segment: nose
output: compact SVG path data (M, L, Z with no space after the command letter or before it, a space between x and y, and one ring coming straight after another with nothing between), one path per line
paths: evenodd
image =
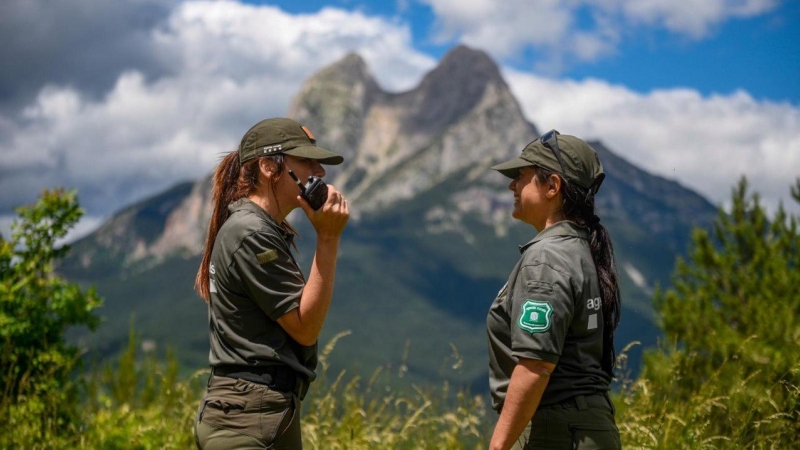
M516 179L512 179L512 180L509 184L508 189L514 191L516 191Z
M313 160L312 170L312 174L317 177L321 178L325 176L326 172L322 165L317 160Z

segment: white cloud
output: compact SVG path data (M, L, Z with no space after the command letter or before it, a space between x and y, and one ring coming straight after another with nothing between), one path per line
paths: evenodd
M701 38L707 35L711 28L729 19L750 17L762 14L775 8L778 2L774 0L684 0L680 1L666 0L587 0L587 3L597 7L605 13L619 16L632 25L640 25L657 26L678 34L682 34L695 38Z
M633 38L642 26L663 29L678 35L699 39L708 35L714 27L730 19L756 16L773 10L777 5L777 0L568 0L506 0L499 2L488 0L420 0L431 7L436 17L435 35L439 40L459 39L465 43L485 49L497 57L504 58L520 54L524 50L533 49L541 52L551 68L558 68L564 59L576 59L580 61L592 61L615 53L617 46L624 37Z
M122 73L108 92L98 97L71 87L52 85L45 87L19 117L0 116L0 206L5 213L13 205L32 202L41 188L59 186L78 189L82 205L92 217L101 217L183 179L194 179L210 172L221 154L234 149L243 131L262 117L284 114L300 83L316 70L354 50L363 56L383 86L393 91L411 88L435 61L413 49L409 28L403 24L327 7L315 14L291 15L273 7L246 5L234 2L191 2L178 5L164 24L150 32L148 45L169 74L156 77L135 69ZM644 95L599 81L556 81L510 71L505 72L528 117L541 128L553 127L589 138L598 137L638 166L678 180L718 202L726 200L732 185L743 172L770 203L785 197L800 165L800 114L794 105L756 101L746 94L704 97L691 90L657 91ZM482 28L475 11L484 13L488 22L501 20L490 1L457 8L462 2L435 0L441 11L458 19L448 25L455 32L464 20L475 26L474 40L486 39L494 32L502 45L521 45L500 26ZM570 14L554 1L540 3L557 14L538 19L556 38L532 29L526 39L550 45L563 37L560 30L572 27ZM574 51L589 55L612 51L613 33L589 34L575 40ZM507 15L514 9L506 6L500 11Z
M565 41L568 33L574 26L572 14L569 6L558 0L538 0L534 2L523 0L508 0L500 2L489 0L422 0L431 6L437 18L437 34L440 39L448 40L460 36L464 43L485 49L495 55L502 57L513 55L530 45L541 47L555 47Z
M754 190L759 191L769 208L775 208L780 200L794 211L800 210L789 197L789 187L800 174L800 108L790 104L756 100L742 90L729 95L703 96L696 91L688 89L657 90L646 94L638 94L623 87L592 79L580 82L549 79L506 69L505 75L528 118L542 130L553 128L588 139L599 139L635 165L693 188L717 204L724 204L730 197L731 189L742 174L746 175Z
M3 136L0 140L0 203L5 207L33 201L38 190L58 185L78 189L84 206L93 214L105 215L133 201L159 191L180 180L196 178L210 172L222 153L234 150L242 133L260 118L285 114L293 94L299 90L301 82L315 71L355 50L377 71L376 76L388 90L408 89L436 61L412 49L409 27L358 13L328 8L314 14L292 16L274 7L246 5L235 2L197 2L180 3L163 26L151 31L149 46L169 69L168 75L152 79L136 69L121 74L109 92L98 98L68 86L48 85L18 118L0 116Z

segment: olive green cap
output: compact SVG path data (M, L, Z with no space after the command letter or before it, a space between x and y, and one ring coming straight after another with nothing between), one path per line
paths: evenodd
M543 144L540 139L534 140L524 148L520 157L492 167L495 170L510 178L517 178L520 168L528 166L538 166L555 172L564 176L570 181L585 189L593 189L595 193L605 177L602 165L595 150L584 141L574 136L560 134L556 134L557 143L564 163L563 172L559 162L553 150Z
M291 119L285 118L269 118L261 121L248 130L242 138L238 151L240 164L258 157L279 154L286 154L299 157L319 160L320 164L336 165L341 164L344 160L342 156L317 146L315 138L308 128Z

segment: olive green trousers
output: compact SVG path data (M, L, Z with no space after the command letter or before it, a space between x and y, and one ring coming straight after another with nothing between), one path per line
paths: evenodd
M621 449L619 432L614 420L614 408L607 396L600 394L585 396L577 396L562 403L540 407L536 412L532 420L525 429L512 450L530 450L537 449L560 450L616 450Z
M240 379L217 376L212 376L209 382L207 391L198 410L194 431L197 447L202 450L253 449L302 450L299 412L300 408L300 401L293 393L275 391L264 385Z

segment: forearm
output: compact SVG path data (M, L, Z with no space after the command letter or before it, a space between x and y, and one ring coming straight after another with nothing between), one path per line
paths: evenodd
M303 291L297 313L297 319L302 330L302 335L301 343L305 345L311 345L316 342L323 325L332 300L339 243L339 236L331 238L318 237L315 255L307 281Z
M340 237L349 218L349 210L346 200L332 185L328 185L328 201L316 212L298 195L298 201L315 229L317 236L317 245L311 269L300 299L298 307L278 319L278 322L291 337L302 345L310 346L316 343L326 317L332 299Z
M555 367L551 364L540 361L526 360L519 363L515 368L512 374L500 417L494 431L490 445L490 450L506 450L512 447L532 418L537 409L549 379L549 375Z

